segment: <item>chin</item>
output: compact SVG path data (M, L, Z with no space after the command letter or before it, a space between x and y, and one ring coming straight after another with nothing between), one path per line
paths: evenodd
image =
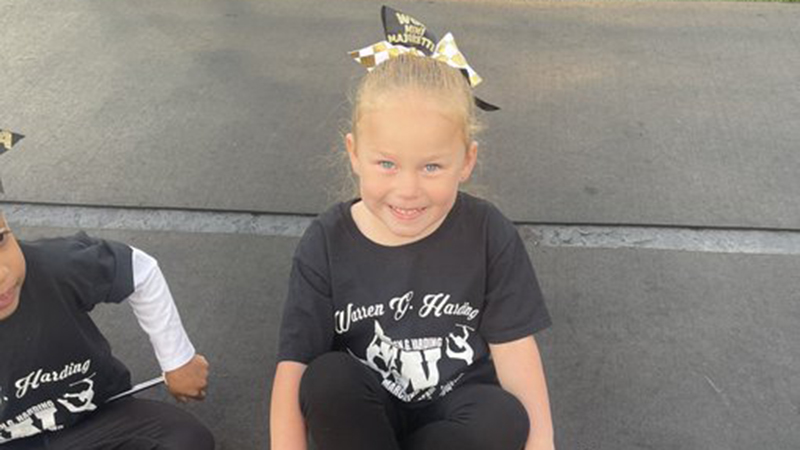
M389 228L394 235L406 239L415 239L427 235L431 225L430 223L426 223L422 224L415 224L411 225L407 224L395 224Z

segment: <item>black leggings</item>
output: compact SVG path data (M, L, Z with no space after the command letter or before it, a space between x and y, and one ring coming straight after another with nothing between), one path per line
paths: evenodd
M411 407L395 398L381 386L379 375L349 355L341 352L326 354L313 361L307 368L301 381L300 394L301 408L313 441L319 450L362 449L403 450L519 450L523 448L529 432L529 419L523 406L516 398L496 385L478 384L461 386L443 398L421 407Z
M213 435L199 420L189 413L175 406L162 402L131 398L126 398L104 406L89 417L72 427L55 432L50 432L1 445L0 449L19 450L37 449L58 450L213 450L215 445Z

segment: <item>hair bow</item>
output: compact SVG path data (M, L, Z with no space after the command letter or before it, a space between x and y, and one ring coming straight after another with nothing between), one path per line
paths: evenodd
M465 77L474 89L483 80L467 62L465 57L458 48L452 33L447 33L441 40L437 40L434 34L422 23L416 19L392 8L383 5L382 10L382 18L386 39L370 46L349 53L356 61L370 71L379 64L402 54L411 54L423 57L429 57L443 62L459 70ZM475 97L475 102L478 107L486 111L498 110L498 107Z
M0 155L11 149L16 143L24 137L23 135L11 132L11 131L0 129Z
M0 155L1 155L8 151L20 140L24 137L23 135L11 132L11 131L0 129ZM0 177L0 194L5 194L2 181Z

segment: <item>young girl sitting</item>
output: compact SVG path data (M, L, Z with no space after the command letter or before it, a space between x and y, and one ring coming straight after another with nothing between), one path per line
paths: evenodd
M155 260L144 252L120 243L92 238L83 233L70 237L27 242L17 241L0 212L0 446L3 450L36 449L59 450L83 449L100 450L212 450L215 442L209 430L191 414L166 403L126 397L112 402L108 399L131 388L130 374L123 364L112 356L109 345L88 314L98 302L118 303L128 299L141 326L149 335L170 391L179 400L204 399L209 366L204 357L196 353L184 330L165 280Z
M527 252L513 224L488 202L459 191L472 172L477 157L475 101L467 78L458 70L435 58L403 53L377 65L361 82L355 100L351 130L345 141L351 167L358 180L360 197L330 208L313 222L296 248L280 335L278 364L272 392L271 437L272 450L307 449L307 431L319 449L539 450L553 448L553 434L545 377L533 333L551 324Z

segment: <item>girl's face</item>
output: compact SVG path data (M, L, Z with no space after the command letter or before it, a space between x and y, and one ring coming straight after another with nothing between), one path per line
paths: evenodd
M25 261L20 248L15 238L8 227L2 215L0 215L0 322L13 314L16 310L19 303L19 299L22 286L25 276Z
M357 125L357 135L346 135L346 145L354 173L358 176L361 199L365 208L359 226L364 233L373 240L385 245L401 245L419 240L429 235L438 228L454 205L459 185L469 177L475 164L478 143L465 144L463 124L435 97L416 90L399 90L381 97L379 106L366 110Z

